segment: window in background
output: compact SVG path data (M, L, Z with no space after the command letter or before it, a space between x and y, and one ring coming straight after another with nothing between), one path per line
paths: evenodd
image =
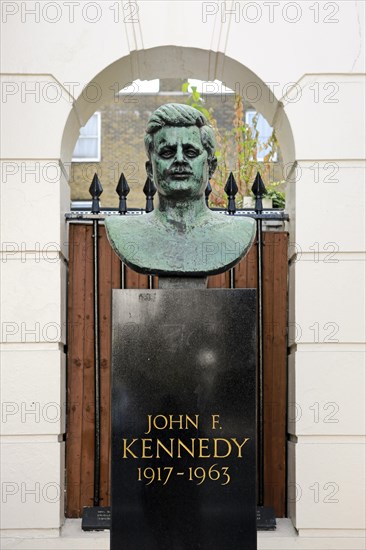
M81 128L79 138L74 149L72 161L75 162L101 162L101 116L100 112L96 112L90 118L86 124L86 125Z
M268 123L266 119L259 113L257 124L257 129L259 133L259 140L260 144L264 144L268 141L272 134L273 129ZM245 121L248 126L253 127L253 118L257 113L253 110L247 110L245 113ZM263 161L265 156L270 152L270 147L262 150L257 153L257 161ZM275 152L272 159L275 163L277 160L277 152Z

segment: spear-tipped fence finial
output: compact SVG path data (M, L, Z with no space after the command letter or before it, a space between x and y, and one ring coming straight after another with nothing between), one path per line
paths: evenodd
M252 186L252 191L255 196L255 210L258 212L263 210L263 208L262 199L266 192L266 188L264 184L261 176L259 172L257 172L254 182Z
M100 200L99 198L103 191L103 189L99 179L97 173L95 173L91 184L89 190L89 192L92 197L92 208L91 210L92 214L98 214L100 211Z
M209 197L212 192L212 187L210 183L210 181L208 181L205 191L205 201L207 206L209 206Z
M146 203L145 212L148 213L154 210L154 194L155 196L157 190L151 178L149 177L148 177L143 188L143 193L145 194L146 198Z
M116 191L119 197L119 206L118 210L119 214L124 215L127 213L127 195L129 194L130 190L129 186L125 177L123 173L121 173L118 184L117 183Z
M230 174L226 183L224 190L228 198L227 212L231 215L235 214L236 210L235 197L238 191L238 187L231 171Z

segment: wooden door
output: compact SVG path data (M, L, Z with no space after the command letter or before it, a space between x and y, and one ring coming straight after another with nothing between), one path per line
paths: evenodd
M66 516L74 518L81 517L83 506L93 506L94 437L93 283L92 225L73 223L70 227L70 245L68 295L67 433L66 438ZM287 337L287 255L288 235L284 232L265 232L263 236L264 352L264 402L265 472L264 487L265 505L274 506L277 517L284 517L286 512L286 445ZM121 264L109 245L104 227L100 227L100 297L101 407L101 506L109 506L110 440L111 288L121 288ZM235 269L235 288L257 288L256 248L254 244L247 256ZM126 268L125 288L148 288L148 277L138 274ZM209 288L229 288L230 283L229 272L209 278ZM154 277L154 288L157 281Z

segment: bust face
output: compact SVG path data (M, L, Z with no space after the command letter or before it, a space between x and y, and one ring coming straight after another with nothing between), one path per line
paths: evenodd
M154 182L159 194L171 198L178 200L193 198L203 195L208 179L208 155L202 144L199 128L195 126L183 127L166 126L154 134L154 145L151 155L151 162Z

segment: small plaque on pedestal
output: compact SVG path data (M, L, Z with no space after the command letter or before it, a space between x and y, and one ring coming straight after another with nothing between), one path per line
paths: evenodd
M91 531L106 530L110 529L111 521L111 507L104 507L97 506L93 507L83 507L82 526L82 531Z
M276 519L274 509L271 507L257 506L257 530L262 531L276 530Z

